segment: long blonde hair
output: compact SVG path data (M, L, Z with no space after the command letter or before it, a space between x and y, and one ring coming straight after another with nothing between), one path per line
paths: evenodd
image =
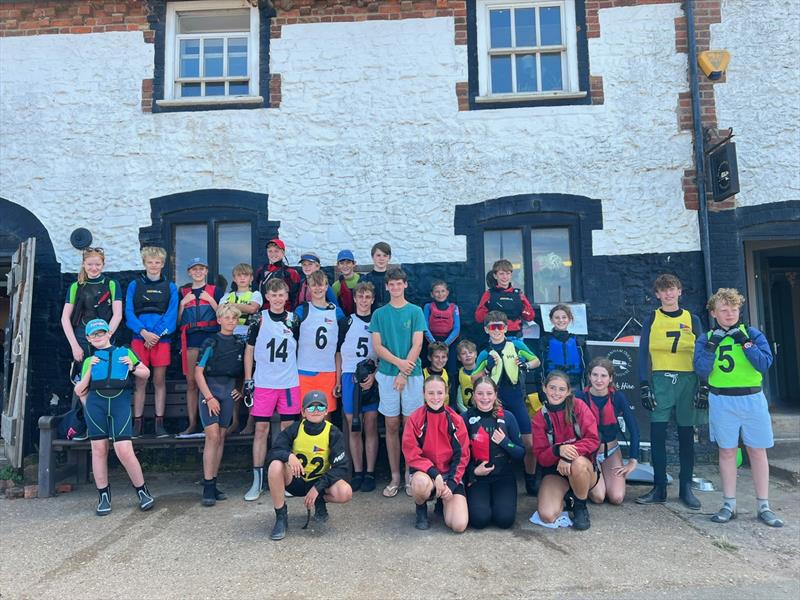
M84 267L84 262L89 258L93 256L99 256L104 266L105 264L105 258L103 248L98 248L89 247L83 250L81 267L79 272L77 281L80 286L88 281L88 276Z

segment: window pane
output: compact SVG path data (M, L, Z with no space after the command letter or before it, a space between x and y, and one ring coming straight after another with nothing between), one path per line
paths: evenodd
M512 92L511 60L511 56L491 56L491 83L492 93L508 93Z
M567 228L532 229L531 235L534 302L539 303L547 303L567 301L572 301L571 277L572 265L570 251L569 232Z
M536 46L535 31L535 8L515 9L515 31L516 35L515 44L516 47L525 46Z
M175 225L173 232L174 263L172 271L175 283L180 286L190 280L185 269L191 259L198 257L207 260L207 224L188 224L186 225Z
M247 76L247 38L232 38L228 40L228 76Z
M559 45L562 43L561 30L561 12L560 7L544 7L540 9L540 21L541 29L540 33L541 45Z
M536 71L536 59L534 54L528 55L516 55L516 71L517 92L533 92L537 91Z
M201 94L201 83L184 83L180 85L180 97L199 97Z
M511 47L511 18L510 9L504 9L502 10L494 10L490 11L490 48L507 48Z
M180 77L199 77L199 55L200 49L199 40L180 40Z
M179 12L177 26L179 34L196 33L209 33L226 32L249 31L250 27L250 18L249 9L242 9L238 10L218 10Z
M204 40L204 77L223 77L223 45L224 43L222 38L210 38Z
M231 82L229 85L229 95L233 96L240 95L249 95L249 84L246 82Z
M490 272L495 261L502 259L510 260L514 268L512 280L512 285L524 290L524 277L522 241L522 230L490 230L484 232L484 258L485 272Z
M217 262L219 270L219 276L223 277L228 282L232 281L232 271L235 266L240 263L252 264L252 239L251 225L248 221L240 223L221 223L217 225Z
M562 60L561 53L544 53L540 55L541 69L542 91L563 90L562 67Z
M205 96L225 96L225 82L219 82L217 83L207 83L205 87Z

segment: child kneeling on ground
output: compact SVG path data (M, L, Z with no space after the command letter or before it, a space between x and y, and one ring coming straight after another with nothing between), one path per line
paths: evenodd
M423 383L424 404L410 415L405 425L402 441L403 454L412 474L410 487L416 506L416 529L425 530L429 528L427 505L428 500L442 500L445 524L454 532L461 533L466 529L468 522L468 509L463 479L470 458L469 439L464 422L455 410L445 405L448 389L441 375L431 375Z
M269 466L268 471L269 488L276 515L276 521L271 534L271 540L280 540L285 537L288 526L288 513L284 494L285 490L297 497L304 497L304 505L308 511L315 506L315 521L324 522L328 519L326 502L345 503L351 500L352 494L351 486L343 479L350 473L350 464L345 452L345 441L342 432L327 420L328 400L322 392L314 390L307 393L302 400L302 420L281 431L268 455Z
M135 353L126 347L113 346L110 341L110 328L108 323L101 319L94 319L85 326L86 337L95 350L93 355L85 359L83 363L80 382L76 385L75 392L79 397L88 393L85 410L92 452L92 469L99 496L96 514L101 517L111 512L110 492L107 463L109 439L113 441L115 453L126 470L137 493L140 508L143 512L153 507L154 499L146 487L140 464L134 452L132 442L131 391L128 377L131 372L138 378L147 379L150 374L149 369L141 363Z

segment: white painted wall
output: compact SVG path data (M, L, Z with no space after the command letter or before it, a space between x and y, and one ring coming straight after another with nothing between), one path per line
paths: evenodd
M390 242L400 262L465 260L465 239L453 235L454 206L519 193L572 193L602 199L605 229L594 234L595 254L626 254L699 250L696 215L683 207L681 175L692 163L691 135L677 130L677 94L686 89L686 57L675 53L674 18L681 14L678 3L604 10L600 14L602 38L590 40L591 72L605 78L604 106L542 107L495 111L458 112L454 84L467 80L466 47L454 45L452 18L284 26L281 39L272 41L272 71L283 75L282 103L279 109L144 114L139 109L141 80L152 76L153 45L145 44L140 33L39 36L0 39L1 133L0 141L0 195L33 211L47 227L65 271L78 269L78 257L67 240L74 227L87 226L95 235L95 243L106 248L111 270L138 268L138 231L150 223L149 198L203 188L231 188L270 194L270 218L279 219L291 260L304 248L316 248L327 265L343 245L353 247L360 262L367 263L370 245L380 239Z
M728 49L732 55L725 82L714 86L719 128L734 128L739 170L740 193L736 197L739 205L745 206L800 199L800 170L796 161L800 155L800 64L797 59L800 48L800 4L795 0L760 0L756 2L743 2L739 0L724 0L722 7L722 23L711 26L711 49Z

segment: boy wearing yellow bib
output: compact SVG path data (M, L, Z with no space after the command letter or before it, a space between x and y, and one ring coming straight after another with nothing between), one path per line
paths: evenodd
M654 282L654 291L662 306L644 320L640 342L639 358L641 402L644 409L650 411L651 435L651 460L654 473L654 486L652 490L635 501L640 504L664 503L667 497L666 450L666 434L668 424L673 414L678 428L680 473L679 498L689 509L698 510L702 506L692 492L692 482L694 462L694 426L706 423L705 411L695 408L695 397L699 386L693 364L695 341L704 334L698 317L679 307L678 302L682 292L682 284L676 276L662 273Z
M719 447L719 465L723 491L723 507L710 518L715 523L726 523L736 517L736 489L737 469L736 460L740 431L749 457L757 501L757 515L760 520L771 527L782 527L783 523L770 508L768 500L769 468L766 449L774 445L773 431L766 398L761 388L763 377L773 360L769 342L758 329L744 326L739 319L744 298L736 289L722 288L708 300L707 308L718 324L718 328L697 340L694 363L698 375L708 381L709 428L712 441L716 441Z
M352 498L352 489L344 479L350 473L350 464L345 452L345 440L341 431L327 420L328 402L324 393L315 390L307 393L302 400L302 420L281 431L268 455L269 468L268 473L270 493L276 514L276 520L270 539L279 540L285 537L288 526L288 514L285 502L284 490L296 497L304 497L304 506L309 510L315 506L315 520L321 522L328 521L326 502L345 503Z

